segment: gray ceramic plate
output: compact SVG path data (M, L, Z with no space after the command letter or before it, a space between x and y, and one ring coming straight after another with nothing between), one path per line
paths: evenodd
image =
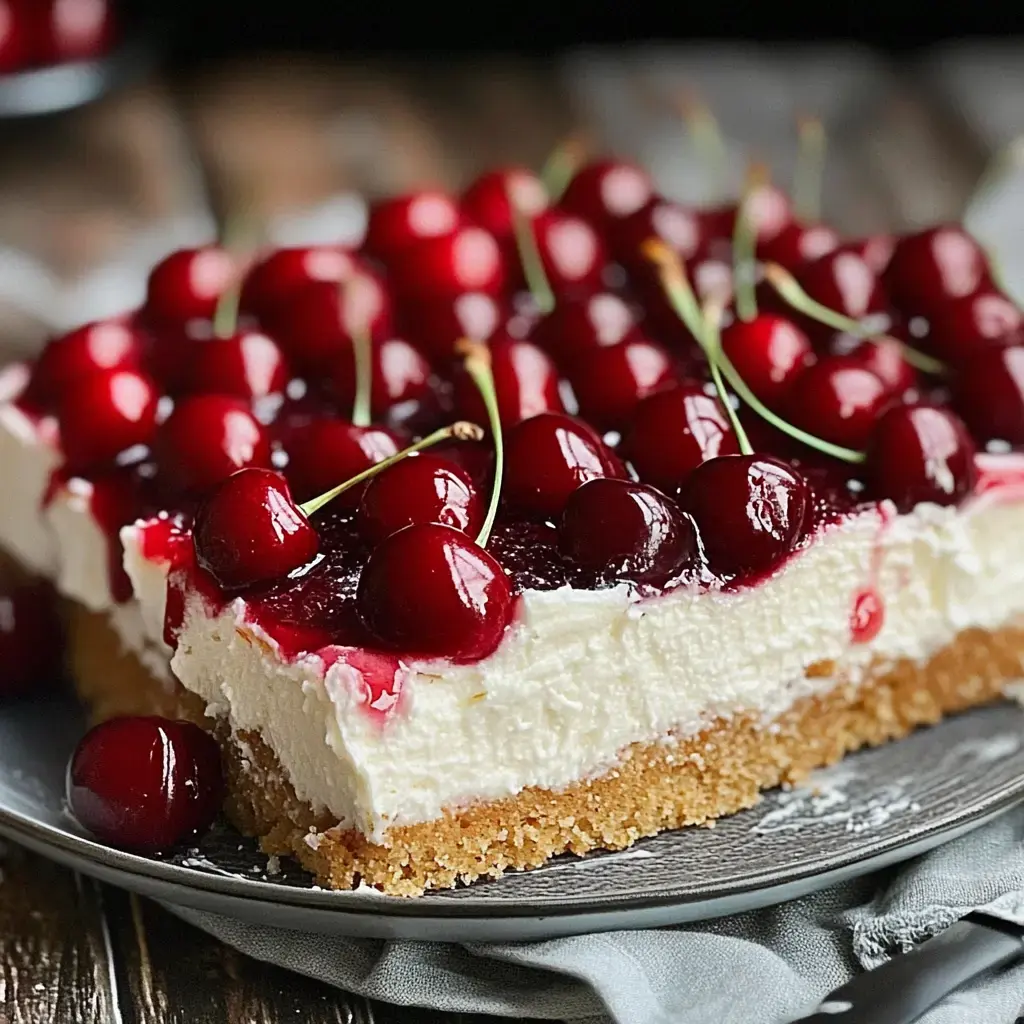
M330 892L314 887L308 875L284 863L275 874L253 843L220 826L198 848L161 860L132 856L92 842L64 810L62 797L65 760L82 727L73 704L57 701L0 708L0 832L82 872L161 900L270 925L336 934L462 941L531 939L598 930L660 926L732 913L785 900L912 856L974 828L1024 798L1024 710L1012 703L975 711L894 744L858 754L793 790L770 793L758 807L719 822L714 829L690 829L645 840L626 852L560 859L543 868L413 900L388 898L372 892Z

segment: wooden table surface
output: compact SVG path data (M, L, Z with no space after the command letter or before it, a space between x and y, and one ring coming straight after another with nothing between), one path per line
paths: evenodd
M475 64L342 66L265 60L179 82L148 82L87 109L44 124L0 126L0 241L42 259L68 289L143 229L210 203L225 210L240 194L265 213L307 205L346 188L382 194L429 182L459 187L486 166L511 161L537 165L567 133L582 133L600 148L635 156L652 168L664 190L699 201L711 194L679 121L677 106L685 91L696 91L716 112L730 139L734 184L749 158L768 161L781 182L793 171L795 119L802 113L821 116L830 130L824 213L844 231L861 233L887 225L897 228L959 217L990 158L1024 130L1024 43L947 49L897 63L851 47L797 51L703 45L572 55L553 66L493 57ZM0 846L0 1024L81 1024L189 1022L424 1022L484 1020L377 1005L253 961L179 922L154 905L84 879L11 845ZM45 324L0 301L0 344L6 353L31 349L45 337Z

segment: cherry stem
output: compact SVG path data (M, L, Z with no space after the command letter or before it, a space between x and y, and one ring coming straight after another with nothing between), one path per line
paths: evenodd
M898 339L871 329L858 321L832 310L808 296L790 273L778 264L768 262L764 269L764 275L783 299L795 310L825 325L875 344L898 344L903 356L910 365L928 374L942 374L946 368L942 362L907 345Z
M679 97L678 107L693 145L698 161L702 167L709 186L708 201L713 202L723 200L728 176L728 156L724 140L717 121L710 109L694 92L686 91Z
M298 506L305 516L310 517L341 494L371 478L398 462L415 453L449 439L476 441L482 440L485 435L483 429L476 424L466 421L458 421L450 425L439 429L403 450L375 464L332 489Z
M356 427L368 427L372 420L372 340L369 329L365 323L347 325L352 343L354 364L355 388L351 420ZM354 291L360 279L357 275L341 286L342 291L341 300L343 309L350 309L354 304L353 299Z
M498 512L503 476L504 451L503 446L503 434L492 367L490 350L481 342L463 338L456 346L456 352L464 357L464 368L479 391L487 412L495 453L495 468L490 499L484 522L476 538L476 543L483 548L487 545Z
M753 455L753 448L722 379L721 364L725 358L721 347L720 327L723 310L722 303L711 299L706 305L703 314L704 334L702 346L708 358L712 378L721 405L725 411L735 433L742 455Z
M755 268L756 232L749 210L752 193L767 182L767 171L760 165L753 165L748 174L748 181L742 198L737 208L733 236L733 268L736 314L743 322L751 322L757 315Z
M865 453L833 444L793 426L771 411L753 394L720 346L710 345L707 336L707 326L702 315L697 313L699 322L693 323L696 301L679 257L660 240L651 240L643 246L644 254L658 269L662 286L676 313L696 338L712 365L712 374L716 362L727 381L741 401L749 406L756 414L781 431L814 449L844 461L855 463L864 462Z
M820 218L822 189L827 145L825 130L820 119L812 117L801 117L798 123L798 152L794 176L793 193L793 207L798 218L805 221L815 221Z
M257 247L260 235L255 229L251 218L240 214L229 217L221 236L221 246L239 261L248 258ZM219 298L215 310L212 325L214 336L218 338L228 338L237 330L242 283L242 274L240 269L231 285Z
M589 148L585 140L579 136L574 136L558 144L546 160L540 175L541 180L552 203L557 203L580 167L586 159L586 154Z
M540 314L549 314L555 308L555 297L547 277L531 221L518 205L511 188L507 188L506 193L511 213L516 245L529 291Z

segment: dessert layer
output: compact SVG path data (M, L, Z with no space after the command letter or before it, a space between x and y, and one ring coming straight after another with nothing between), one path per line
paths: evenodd
M755 714L736 715L709 723L698 735L631 746L615 769L557 792L534 787L508 799L474 805L435 822L391 829L377 845L355 830L338 828L294 794L272 750L255 733L231 736L226 726L218 732L229 768L229 814L242 831L260 837L267 853L293 853L326 887L349 888L361 881L393 895L408 896L517 869L539 866L560 853L624 848L643 836L719 817L755 804L760 791L801 777L857 748L899 738L948 714L996 699L1006 685L1019 679L1024 658L1024 621L996 631L966 629L925 662L876 660L862 669L858 683L841 676L827 693L805 697L770 722ZM144 694L154 702L148 710L166 712L166 691L137 665L130 671L112 658L118 643L102 619L80 611L71 657L79 690L103 714L145 711ZM176 714L204 721L194 701L184 691ZM808 677L834 678L836 666L827 662L809 666Z

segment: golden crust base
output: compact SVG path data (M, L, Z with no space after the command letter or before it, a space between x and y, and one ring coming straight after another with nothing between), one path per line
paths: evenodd
M1024 627L1009 627L993 633L968 629L924 665L904 662L876 666L859 685L840 682L821 696L805 699L768 726L755 716L737 716L715 722L700 734L673 741L634 745L625 752L620 765L601 777L577 783L560 792L528 788L517 796L452 812L435 821L390 829L385 845L371 843L358 831L341 831L296 796L272 752L255 733L231 737L222 723L216 727L224 752L229 782L228 815L244 833L258 837L267 853L292 854L326 887L346 889L361 881L392 895L411 896L515 869L535 868L560 853L624 848L644 836L720 817L754 805L762 790L796 780L862 746L882 744L949 714L996 699L1007 682L1020 678L1024 661ZM72 616L71 647L73 670L79 691L98 718L119 714L153 713L179 715L214 729L195 696L181 689L171 694L130 655L125 655L105 618L77 609ZM807 673L825 678L834 674L831 664L818 664Z

